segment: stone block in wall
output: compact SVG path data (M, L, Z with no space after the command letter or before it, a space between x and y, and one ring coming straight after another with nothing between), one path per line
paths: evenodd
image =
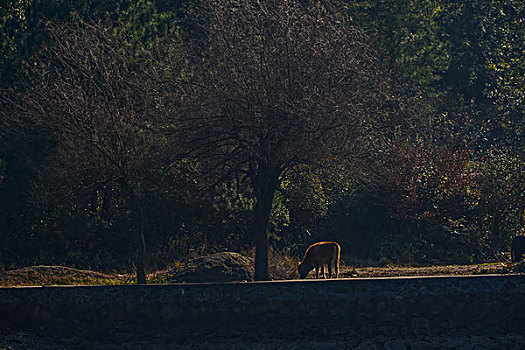
M436 336L440 334L459 335L464 331L470 335L486 334L488 330L500 334L525 332L525 315L522 311L525 287L525 276L506 276L454 277L433 278L306 281L253 283L185 284L95 287L0 288L0 325L5 327L76 326L84 324L118 324L124 326L139 323L144 327L180 327L193 324L205 327L254 327L276 332L281 328L311 332L327 330L330 334L371 335Z

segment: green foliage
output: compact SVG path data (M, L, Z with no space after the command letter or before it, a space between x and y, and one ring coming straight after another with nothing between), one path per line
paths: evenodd
M324 185L319 176L314 173L305 172L305 175L300 174L291 174L284 178L281 183L281 193L286 197L286 205L293 213L293 218L304 224L313 224L322 217L326 215L329 199Z
M0 82L4 83L6 81L11 79L12 71L17 68L17 55L23 42L27 32L26 15L26 11L28 6L29 0L9 0L0 5L0 40L1 44L0 59Z
M525 183L524 179L525 169L525 159L510 153L505 153L494 149L490 154L484 157L480 163L480 171L483 175L479 188L479 202L476 207L477 214L475 218L479 222L484 234L488 239L493 250L506 250L512 238L525 228Z
M325 239L340 241L344 254L355 260L389 263L411 262L416 263L463 262L501 259L501 251L507 251L512 237L525 227L525 117L525 67L524 20L525 6L522 1L379 0L344 1L350 23L366 30L371 44L379 51L380 62L396 75L406 94L405 113L415 117L411 136L399 135L395 142L378 147L374 160L370 155L358 160L374 164L368 168L370 180L357 182L352 168L335 180L329 176L338 164L324 162L325 172L306 167L285 172L273 203L269 228L271 245L294 256L301 256L308 244ZM48 166L56 159L56 139L47 128L37 128L25 119L16 123L0 120L0 266L11 267L40 263L63 264L107 270L128 267L135 248L128 238L133 224L122 188L116 183L103 184L81 193L48 193L40 181L46 174L55 188L65 188L71 174L55 177ZM180 72L182 39L205 45L200 21L189 21L189 14L195 14L196 3L190 1L70 0L4 0L0 5L0 108L6 111L5 89L22 87L20 78L26 69L50 43L45 23L103 23L115 35L126 39L126 47L133 70L145 66L156 79L187 80L191 69ZM148 186L140 185L151 265L162 268L184 257L217 251L248 249L254 240L250 227L255 201L246 179L223 178L204 191L198 186L204 164L189 164L188 160L173 163L172 153L179 141L168 133L156 136L154 142L170 150L153 160L164 165L152 173ZM162 83L148 91L158 105L170 96ZM173 114L179 105L162 103L158 113ZM176 129L176 123L168 123L156 130ZM304 149L312 142L303 142L289 149ZM153 148L144 146L140 152L153 155ZM93 111L99 105L92 102L86 109ZM299 110L305 109L300 103L289 103ZM155 117L147 125L157 127ZM289 268L284 258L282 271ZM331 156L321 152L318 159ZM245 131L262 130L266 125ZM1 117L16 113L13 109ZM256 102L261 95L253 93Z
M46 193L46 187L67 188L66 182L72 177L71 172L60 179L59 174L64 175L63 168L59 166L53 178L49 169L60 153L55 148L57 139L47 130L57 125L36 125L13 109L10 113L2 111L0 137L1 181L0 192L2 198L0 220L1 230L6 233L0 252L1 264L63 263L75 266L87 266L102 269L125 265L133 254L133 248L129 244L129 213L119 190L105 186L92 188L95 200L84 193ZM106 27L112 27L117 35L129 39L131 60L139 63L150 56L144 53L159 44L159 40L171 40L170 35L176 34L177 24L172 14L158 14L150 1L49 1L31 0L27 1L9 1L2 7L0 33L3 44L2 48L0 80L5 87L20 87L19 81L28 61L34 62L49 46L48 23L71 23L71 28L81 21L104 22ZM3 98L9 96L3 89L0 102L7 109L12 101ZM77 178L77 185L73 186L73 191L84 186L84 181ZM86 164L83 160L76 159L68 163ZM45 184L40 183L46 176L49 181ZM150 149L143 148L142 152L150 153ZM94 174L88 174L85 180ZM93 110L95 105L87 108ZM79 77L73 73L71 77Z
M396 236L390 236L383 241L380 247L379 254L379 258L381 262L387 265L394 263L410 263L415 264L428 261L426 254L427 250L426 247L427 242L423 239L418 237Z
M414 96L416 107L412 112L420 115L421 123L418 133L434 139L446 138L450 134L466 137L485 151L493 147L509 147L523 151L523 116L524 97L523 84L524 68L523 57L525 50L523 41L524 31L523 21L524 3L519 1L496 1L482 0L463 2L444 0L404 1L382 0L378 1L346 1L348 11L354 20L366 28L372 33L377 45L384 53L383 61L404 78L410 95Z
M137 56L141 57L144 50L152 50L158 42L177 35L180 30L177 19L172 12L158 13L152 1L108 0L74 0L7 0L6 4L1 6L0 27L0 39L2 43L0 61L0 83L9 84L16 80L16 74L20 71L22 61L31 60L33 55L48 43L48 39L45 29L45 23L49 21L54 23L83 20L94 22L103 22L129 37L133 44L133 50Z
M384 54L383 60L405 80L416 93L424 93L420 89L429 88L440 79L440 75L448 66L451 58L446 43L441 40L439 33L439 27L435 20L441 15L443 9L439 6L439 1L429 0L420 1L416 0L382 0L378 1L347 1L348 12L353 20L368 30Z
M335 240L341 244L343 255L350 256L357 261L381 261L381 244L389 235L390 226L387 208L384 198L376 189L356 184L350 187L342 189L333 196L326 216L317 229L318 234L310 238L312 243L319 240Z

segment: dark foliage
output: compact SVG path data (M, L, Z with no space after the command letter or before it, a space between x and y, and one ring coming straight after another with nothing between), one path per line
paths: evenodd
M148 248L143 259L150 268L163 268L188 257L223 251L251 249L257 236L258 262L264 271L267 244L298 258L310 244L323 239L341 242L343 261L354 263L435 263L498 260L525 226L524 69L524 6L522 2L477 0L466 3L445 0L317 1L126 1L7 0L0 7L0 269L35 264L61 264L105 270L137 270L135 233L143 231Z

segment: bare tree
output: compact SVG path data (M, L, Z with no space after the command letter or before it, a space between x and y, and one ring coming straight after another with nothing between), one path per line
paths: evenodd
M55 176L60 178L60 185L71 193L91 191L107 186L117 187L124 193L134 225L133 233L137 251L136 262L137 283L146 283L144 260L145 256L144 221L141 199L146 190L149 173L158 166L157 157L164 142L157 129L156 116L152 96L151 81L146 73L137 67L138 63L131 60L126 41L101 24L82 23L76 24L48 24L48 32L52 43L27 65L27 75L22 93L13 94L9 104L13 113L29 117L34 124L49 130L55 139Z
M199 20L200 40L190 40L184 51L186 66L181 75L178 110L180 114L177 136L185 141L188 154L210 165L213 170L224 177L234 174L245 173L249 179L256 198L252 228L256 245L255 280L268 280L268 247L267 230L275 191L284 175L291 170L329 166L342 172L345 176L357 179L370 176L369 170L372 158L381 152L389 130L395 126L396 99L393 95L388 77L379 67L372 49L367 46L365 35L351 24L329 1L247 0L202 0Z

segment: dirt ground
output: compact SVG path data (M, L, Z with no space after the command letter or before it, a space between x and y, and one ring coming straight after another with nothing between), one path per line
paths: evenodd
M111 274L105 274L93 271L76 269L62 266L31 266L18 269L0 272L0 287L21 286L35 286L58 285L109 285L131 283L133 277L129 275Z
M450 265L438 266L418 267L400 266L378 267L362 267L354 268L345 266L341 267L341 277L346 278L394 277L413 276L440 276L469 275L492 274L502 274L510 272L508 263L497 263L470 265Z
M19 269L0 272L0 287L19 286L71 285L108 285L129 284L133 283L133 276L128 274L105 274L93 271L75 269L62 266L34 266ZM441 276L495 274L502 274L509 273L511 266L507 263L497 263L473 265L455 265L420 267L397 266L381 267L355 267L341 266L339 278L362 278L385 277L422 276ZM150 281L160 273L156 272L150 275ZM315 278L312 271L307 278ZM278 277L274 279L283 279Z

